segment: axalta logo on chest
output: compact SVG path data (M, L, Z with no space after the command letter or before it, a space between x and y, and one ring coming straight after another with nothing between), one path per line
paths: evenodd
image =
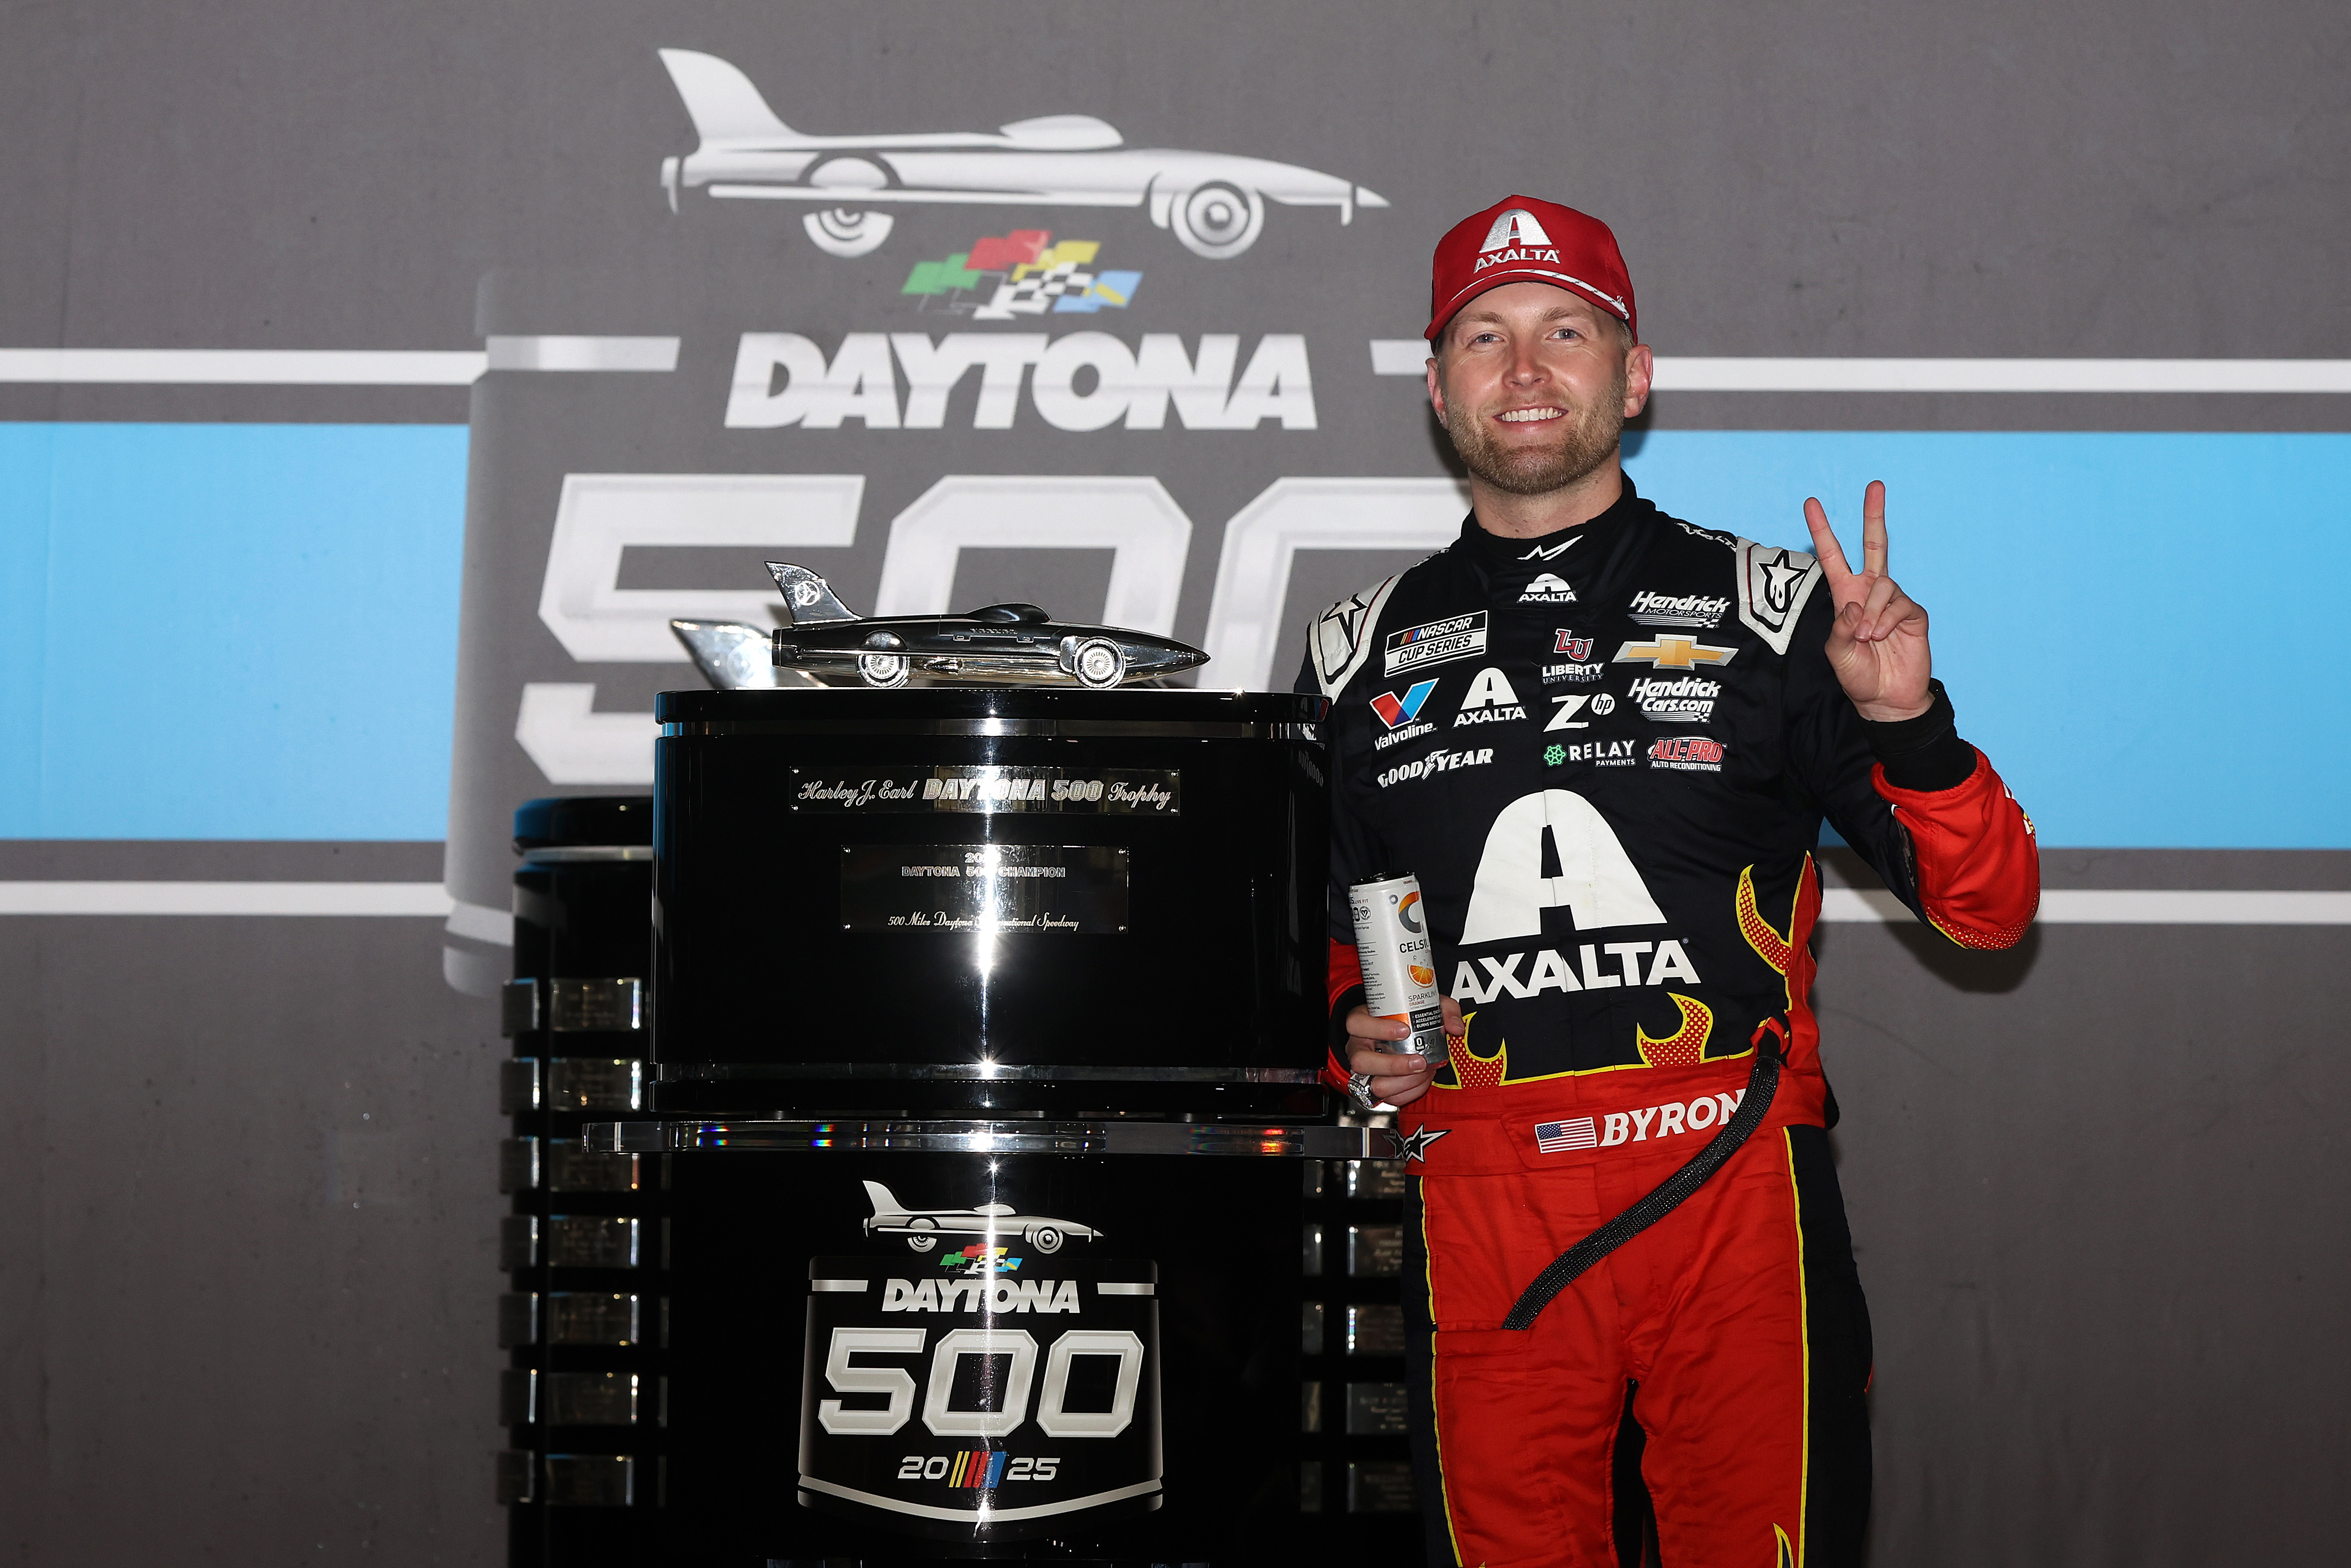
M1452 722L1455 727L1478 724L1526 719L1528 714L1508 679L1499 668L1486 667L1476 674Z
M1477 958L1475 968L1467 958L1458 963L1450 993L1463 1003L1480 1006L1503 996L1527 1000L1545 990L1575 992L1627 987L1656 987L1670 982L1702 984L1681 942L1668 938L1661 942L1621 942L1580 945L1575 955L1581 958L1581 973L1574 957L1551 947L1535 951L1531 967L1522 979L1517 971L1531 956L1524 952ZM1604 951L1614 965L1597 956ZM1650 958L1644 976L1643 957Z
M1545 572L1537 575L1526 586L1517 601L1521 604L1563 604L1576 602L1576 596L1571 585L1555 574Z

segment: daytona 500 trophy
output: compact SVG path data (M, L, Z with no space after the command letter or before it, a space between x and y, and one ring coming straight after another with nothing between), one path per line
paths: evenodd
M1393 1139L1334 1123L1315 1075L1322 1049L1327 842L1318 697L1115 687L1165 655L1052 622L1032 606L995 606L920 629L870 622L825 632L846 655L820 664L808 616L773 632L774 656L852 685L664 693L658 700L648 1118L590 1125L587 1147L639 1156L662 1221L634 1364L658 1416L630 1435L628 1499L549 1521L549 1563L691 1555L695 1563L976 1558L1275 1563L1339 1552L1375 1563L1418 1554L1403 1443L1395 1225ZM911 674L1051 684L893 690Z

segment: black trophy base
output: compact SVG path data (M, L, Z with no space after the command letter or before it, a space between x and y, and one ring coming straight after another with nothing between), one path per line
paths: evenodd
M663 1563L723 1568L1013 1561L1100 1564L1418 1564L1421 1531L1409 1498L1352 1513L1332 1465L1404 1469L1401 1435L1332 1436L1344 1397L1315 1398L1322 1385L1401 1391L1401 1345L1348 1341L1349 1301L1395 1301L1394 1252L1324 1197L1347 1163L1283 1157L716 1150L643 1156L661 1216L635 1269L549 1281L556 1291L636 1297L638 1343L546 1345L541 1373L634 1376L639 1418L629 1428L549 1426L521 1434L539 1456L539 1501L513 1509L513 1563L545 1568ZM627 1454L632 1481L626 1503L562 1507L548 1492L564 1457Z

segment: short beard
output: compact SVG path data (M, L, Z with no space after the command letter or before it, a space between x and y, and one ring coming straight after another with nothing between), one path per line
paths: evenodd
M1566 488L1588 476L1618 450L1625 419L1622 412L1628 388L1626 371L1620 365L1610 390L1601 401L1581 409L1563 403L1570 417L1554 444L1505 449L1480 414L1465 411L1448 397L1446 427L1465 465L1478 479L1507 494L1535 497Z

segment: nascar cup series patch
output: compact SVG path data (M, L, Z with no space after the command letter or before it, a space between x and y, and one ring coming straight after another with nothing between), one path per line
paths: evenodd
M1488 635L1488 612L1479 611L1400 630L1386 637L1384 653L1384 674L1392 675L1407 669L1486 653Z

